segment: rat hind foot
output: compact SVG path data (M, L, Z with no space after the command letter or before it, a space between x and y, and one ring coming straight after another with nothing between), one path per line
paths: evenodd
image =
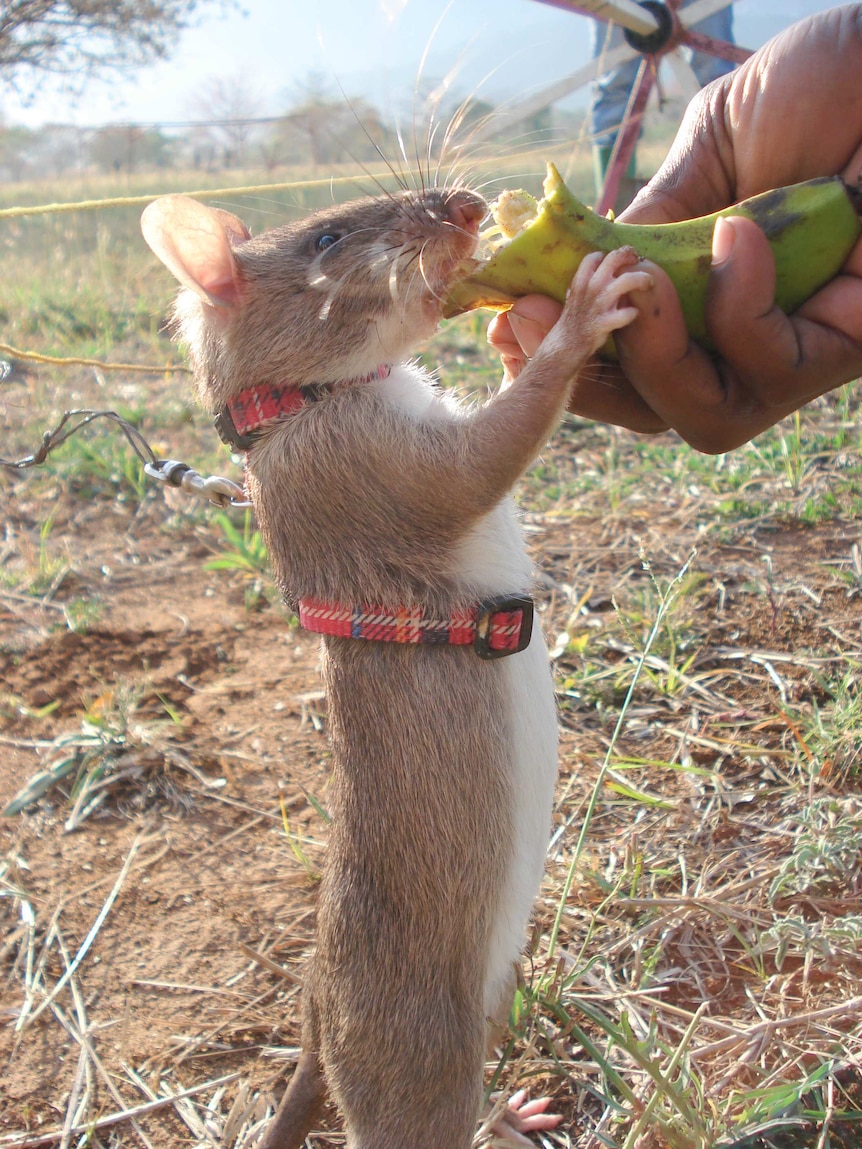
M521 1089L511 1096L501 1110L499 1104L495 1104L481 1131L485 1135L490 1134L492 1145L522 1145L533 1146L536 1144L525 1135L532 1132L541 1132L556 1128L563 1119L561 1115L546 1112L553 1099L546 1097L528 1100L527 1090Z

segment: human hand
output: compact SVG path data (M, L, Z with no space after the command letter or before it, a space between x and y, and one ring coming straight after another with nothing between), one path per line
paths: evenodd
M617 423L639 431L656 431L671 426L699 450L717 452L739 445L816 396L862 374L862 242L856 245L842 272L789 318L774 306L774 265L765 236L749 221L737 216L716 227L706 321L719 356L710 355L688 339L674 287L661 270L648 264L654 287L631 297L640 317L616 337L620 366L597 364L577 379L568 409L585 417ZM707 214L765 190L821 175L842 174L848 183L862 183L862 4L820 13L785 30L736 70L703 90L690 105L671 152L659 172L620 218L637 223L668 222ZM552 301L528 296L490 326L489 339L503 353L506 370L513 375L560 312Z
M569 411L593 420L618 424L642 433L655 433L667 429L667 425L649 406L618 369L594 357L574 380L568 406ZM490 345L500 356L507 381L516 378L560 317L563 306L547 296L528 295L517 300L510 310L498 314L491 320L487 335Z
M862 375L862 240L856 245L840 274L788 318L774 304L774 264L765 236L750 221L737 217L721 221L715 231L706 323L719 357L711 356L688 339L674 291L662 272L654 272L655 291L639 305L640 317L617 340L621 369L639 396L664 421L700 450L719 452L741 444L818 395ZM702 91L692 102L671 152L659 172L621 217L630 223L664 222L704 215L762 191L822 175L841 174L848 184L862 184L862 4L823 12L788 28L735 71Z

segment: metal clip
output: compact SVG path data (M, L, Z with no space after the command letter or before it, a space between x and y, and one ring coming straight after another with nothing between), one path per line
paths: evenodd
M144 465L145 473L159 481L205 498L217 506L247 507L251 505L242 487L231 480L218 476L203 477L188 465L178 460L158 460Z
M188 477L191 481L193 475L195 481L187 484L184 476L183 488L198 491L211 502L218 506L251 507L251 501L247 498L243 488L227 478L218 476L210 476L203 479L191 471Z

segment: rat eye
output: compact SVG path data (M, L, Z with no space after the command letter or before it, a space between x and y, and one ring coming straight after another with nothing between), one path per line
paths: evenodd
M317 237L314 242L315 251L323 252L337 243L341 237L336 233L324 233Z

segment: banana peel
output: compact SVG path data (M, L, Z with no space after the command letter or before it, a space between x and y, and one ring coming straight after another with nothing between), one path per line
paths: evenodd
M626 244L664 269L676 287L689 335L709 350L713 347L706 331L705 306L715 220L720 216L741 215L753 220L764 231L774 254L776 269L776 304L789 314L837 274L862 232L858 211L859 193L847 187L839 177L815 179L762 193L716 213L692 220L658 225L629 224L598 215L571 194L554 165L548 164L543 199L537 203L525 192L506 193L492 208L500 217L492 231L507 237L525 216L528 222L486 261L474 261L466 275L452 286L444 306L444 315L450 317L476 308L507 309L518 297L535 292L562 301L582 259L591 251L607 252ZM514 228L504 217L515 216Z

